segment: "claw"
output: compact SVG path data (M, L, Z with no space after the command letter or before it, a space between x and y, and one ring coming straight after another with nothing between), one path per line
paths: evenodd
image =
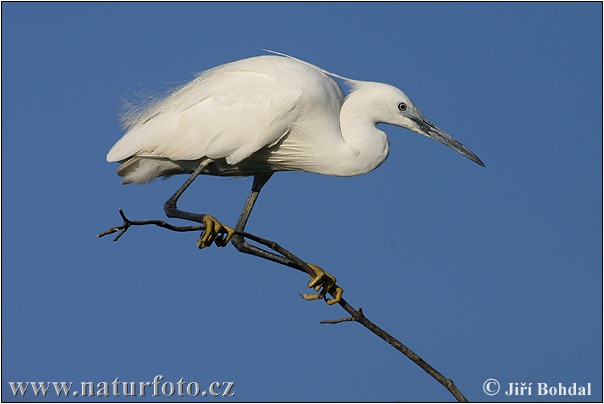
M313 300L324 299L327 293L333 291L334 295L334 299L328 299L326 300L329 305L332 305L341 301L343 290L342 288L336 285L336 278L331 275L318 266L311 264L307 264L314 269L316 276L308 282L308 287L320 292L317 294L301 294L301 297L307 300Z
M332 305L340 302L342 298L343 290L342 288L336 285L333 286L336 286L334 299L327 300L327 304L330 305Z
M203 217L205 228L197 243L198 248L202 249L211 246L215 242L216 246L223 247L228 244L234 233L234 229L231 228L222 224L216 219L208 214Z

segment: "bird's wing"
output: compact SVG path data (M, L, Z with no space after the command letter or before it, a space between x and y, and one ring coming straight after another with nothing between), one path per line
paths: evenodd
M296 106L302 94L302 89L292 85L292 81L255 71L230 70L217 68L202 74L189 84L160 101L128 118L126 124L129 129L122 139L116 143L107 156L107 161L122 161L132 156L164 157L173 160L194 160L204 157L215 159L225 158L228 164L236 164L260 149L274 145L287 134L297 117Z

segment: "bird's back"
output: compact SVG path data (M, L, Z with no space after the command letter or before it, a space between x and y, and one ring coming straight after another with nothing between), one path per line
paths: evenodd
M125 114L123 119L126 133L108 153L107 160L123 162L120 174L125 176L125 182L144 182L161 175L167 175L189 170L192 162L208 157L234 167L239 166L252 171L262 169L252 167L263 164L261 154L267 158L269 154L257 153L277 145L287 135L304 127L303 131L316 132L326 125L338 125L339 110L343 99L343 92L336 82L320 70L296 60L279 56L260 56L222 65L202 73L192 81L161 100ZM270 171L280 167L268 167L269 162L264 169ZM245 159L256 154L246 165ZM250 175L255 172L240 172Z

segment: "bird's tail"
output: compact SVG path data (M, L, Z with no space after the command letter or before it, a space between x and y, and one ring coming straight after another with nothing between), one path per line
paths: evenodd
M122 162L116 173L123 178L122 184L135 183L144 183L149 182L159 177L168 177L172 175L187 173L198 164L198 161L189 161L182 160L176 161L165 158L141 156L133 156Z

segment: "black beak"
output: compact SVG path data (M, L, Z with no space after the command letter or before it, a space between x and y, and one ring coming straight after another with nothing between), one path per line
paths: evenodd
M414 121L418 126L418 133L434 139L460 153L469 159L482 166L485 167L485 164L472 152L452 137L425 119L414 119Z

